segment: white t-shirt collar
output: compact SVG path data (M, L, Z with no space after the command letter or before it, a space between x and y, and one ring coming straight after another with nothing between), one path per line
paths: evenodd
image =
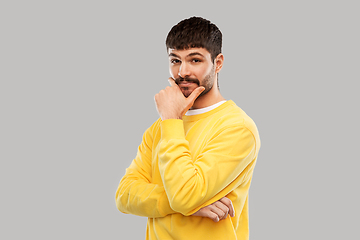
M188 110L188 112L184 115L188 116L191 116L200 114L205 113L214 109L226 102L226 100L222 100L224 101L221 101L215 104L204 108L198 109Z

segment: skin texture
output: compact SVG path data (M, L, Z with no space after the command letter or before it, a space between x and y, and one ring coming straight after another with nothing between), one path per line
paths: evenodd
M155 95L155 101L157 110L162 120L173 119L181 119L189 109L195 109L207 107L217 103L225 99L220 94L217 83L217 74L221 69L223 64L224 58L223 54L219 54L212 62L210 53L205 48L192 48L182 50L168 49L169 57L169 69L171 77L168 80L170 85ZM235 216L234 208L230 199L224 197L219 200L197 211L193 216L206 217L211 219L216 222L226 219L228 215Z
M219 73L222 67L224 59L223 54L219 54L212 62L211 54L204 48L192 48L183 50L170 49L168 50L169 58L169 71L171 76L177 83L185 97L188 97L197 87L201 86L205 87L204 92L199 96L191 107L194 109L203 108L214 104L220 101L224 100L219 91L217 83L217 73ZM181 81L182 78L185 81Z
M171 119L181 119L184 114L190 109L194 109L208 107L225 99L221 95L217 86L217 73L221 70L224 58L222 54L219 54L212 62L210 53L205 48L191 48L189 49L181 50L169 49L169 69L171 76L169 80L171 86L160 91L155 97L156 106L159 114L162 120Z
M185 97L189 96L196 86L201 86L205 87L204 92L200 95L202 96L208 93L212 88L216 79L215 74L215 65L211 61L211 55L205 49L201 48L194 48L189 50L178 51L171 49L169 51L170 73L175 80L176 84L178 84Z

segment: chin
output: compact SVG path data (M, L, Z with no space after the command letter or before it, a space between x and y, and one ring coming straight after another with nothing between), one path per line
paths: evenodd
M192 92L186 91L187 92L183 92L183 94L186 98L190 96Z
M183 94L186 98L191 95L191 94L193 91L194 90L185 89L181 89L181 90Z

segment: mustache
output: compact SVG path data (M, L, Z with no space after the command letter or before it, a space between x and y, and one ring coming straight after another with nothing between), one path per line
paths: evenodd
M180 82L184 82L183 81L195 83L198 85L200 85L200 83L198 79L190 78L185 78L179 77L174 79L176 83L176 84L180 84Z

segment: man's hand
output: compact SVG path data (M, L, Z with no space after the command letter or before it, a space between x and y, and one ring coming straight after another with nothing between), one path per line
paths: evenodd
M235 211L234 208L230 199L226 197L224 197L219 200L215 202L212 204L200 209L200 210L193 214L192 216L197 216L210 218L211 219L215 222L219 222L219 221L227 218L228 214L232 217L236 216L235 215Z
M162 90L157 94L155 95L155 99L157 110L162 120L171 119L181 119L185 114L192 106L197 98L205 88L201 86L197 88L186 98L181 91L179 87L172 78L168 78L171 85Z

